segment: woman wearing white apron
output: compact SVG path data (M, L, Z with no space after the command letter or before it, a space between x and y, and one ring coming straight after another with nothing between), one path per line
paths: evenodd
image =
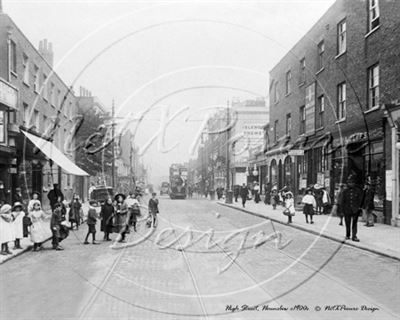
M12 222L13 219L11 214L12 208L9 204L4 204L0 209L0 236L1 250L0 254L4 255L11 254L12 254L8 247L8 242L14 241L14 232Z
M33 251L38 251L42 249L42 244L46 239L50 237L51 236L46 233L46 231L43 227L43 223L41 222L48 216L46 216L41 208L40 201L36 200L38 201L33 204L33 209L30 213L30 217L32 222L31 229L31 240L34 244Z
M20 241L23 237L23 217L26 215L23 211L23 207L22 203L18 202L15 202L13 207L12 209L13 223L14 235L15 237L14 250L18 249L22 249L21 244L20 246Z

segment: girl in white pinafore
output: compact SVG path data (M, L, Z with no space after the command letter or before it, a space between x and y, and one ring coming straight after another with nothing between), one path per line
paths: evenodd
M31 229L31 240L34 244L33 251L38 251L42 249L42 242L43 242L50 236L48 235L47 235L46 231L43 227L43 225L42 221L47 217L41 208L40 202L38 199L37 202L31 204L33 205L32 209L34 209L30 211L30 217L32 222Z
M23 207L22 203L18 202L15 202L13 206L12 212L13 220L13 225L15 240L15 242L13 250L19 249L23 249L22 248L20 244L20 241L23 237L23 218L25 215L24 210L23 212Z
M11 214L12 208L9 204L4 204L0 209L0 236L1 250L0 254L4 255L11 254L12 254L8 247L8 242L14 241L14 232L12 222L13 219Z

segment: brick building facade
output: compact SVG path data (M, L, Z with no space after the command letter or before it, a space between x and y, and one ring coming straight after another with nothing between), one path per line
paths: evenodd
M45 40L41 42L37 50L8 15L0 12L0 55L5 58L0 59L0 76L2 80L8 83L18 91L17 108L8 110L5 126L9 138L14 149L14 153L11 159L7 184L8 195L7 201L11 201L13 192L18 185L27 199L33 191L38 191L45 207L48 201L46 194L52 187L53 183L58 183L66 198L71 198L74 185L74 176L69 174L42 153L24 136L23 132L27 132L50 142L59 149L73 162L74 158L74 141L71 134L74 124L74 117L77 111L76 99L70 87L66 85L53 69L53 54L51 44Z
M367 175L371 175L376 182L375 213L378 221L390 224L393 220L391 199L385 194L390 188L390 181L386 181L386 176L391 176L399 168L392 168L391 156L392 152L390 146L392 142L385 107L400 98L400 25L400 1L392 1L362 0L364 1L337 0L311 29L282 59L270 72L270 123L267 133L269 142L266 147L268 183L281 187L286 185L297 194L301 194L308 185L318 183L324 186L334 198L340 183L345 182L349 174L355 175L359 183L363 184Z

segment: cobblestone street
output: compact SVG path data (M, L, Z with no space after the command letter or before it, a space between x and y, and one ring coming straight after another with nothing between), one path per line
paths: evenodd
M141 222L137 233L131 233L126 247L109 242L103 242L99 231L100 245L83 245L87 226L82 226L79 231L74 231L63 244L65 251L52 251L48 242L42 252L28 252L0 266L1 282L1 314L4 319L186 319L194 318L211 319L365 319L368 313L368 319L395 319L400 311L398 304L400 290L387 290L387 286L400 288L398 266L394 260L369 253L283 225L271 223L267 220L199 199L181 201L161 198L161 210L159 226L149 238L136 245L129 244L145 236L150 230ZM358 311L327 311L336 305L343 305L347 308L358 308ZM205 231L213 229L214 234L207 247L207 237L196 241ZM280 243L266 237L275 232L281 234ZM258 311L241 311L243 305L258 306ZM192 245L182 249L190 239L188 230L193 230ZM260 231L264 232L266 242L254 243L262 237ZM238 256L239 248L244 242L243 248ZM278 307L282 310L264 310Z

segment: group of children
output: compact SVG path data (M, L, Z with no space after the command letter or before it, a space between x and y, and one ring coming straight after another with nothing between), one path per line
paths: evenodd
M139 197L138 195L134 196L131 192L127 198L122 194L117 194L115 197L115 202L113 206L111 198L107 199L101 207L99 214L97 210L99 203L93 199L89 203L89 207L87 219L88 231L83 244L89 244L89 237L92 236L92 244L99 244L96 241L96 224L98 219L101 219L101 229L104 233L104 240L108 241L112 240L109 237L110 233L115 232L119 233L118 242L124 243L126 235L129 231L131 225L136 233L137 216L140 216L140 208ZM153 193L148 203L148 207L149 213L146 226L155 228L157 225L157 215L159 212L159 201L156 196L156 193Z
M7 204L3 204L0 209L0 229L1 255L5 255L12 254L9 248L9 243L14 242L13 250L22 249L21 244L21 239L30 235L32 241L34 245L34 251L40 250L42 247L42 242L44 242L48 236L41 223L41 221L47 217L41 208L41 204L36 193L34 193L31 200L29 202L26 213L24 210L24 205L20 202L15 202L13 206Z
M305 195L303 197L301 202L303 205L303 213L305 216L306 223L314 224L313 217L316 212L317 214L317 202L314 196L312 188L308 188ZM288 217L287 224L292 223L292 218L295 214L295 209L293 193L289 191L286 191L283 196L284 202L284 206L285 208L283 213ZM279 202L279 195L276 189L272 191L273 195L271 196L271 200L274 210L276 207Z

